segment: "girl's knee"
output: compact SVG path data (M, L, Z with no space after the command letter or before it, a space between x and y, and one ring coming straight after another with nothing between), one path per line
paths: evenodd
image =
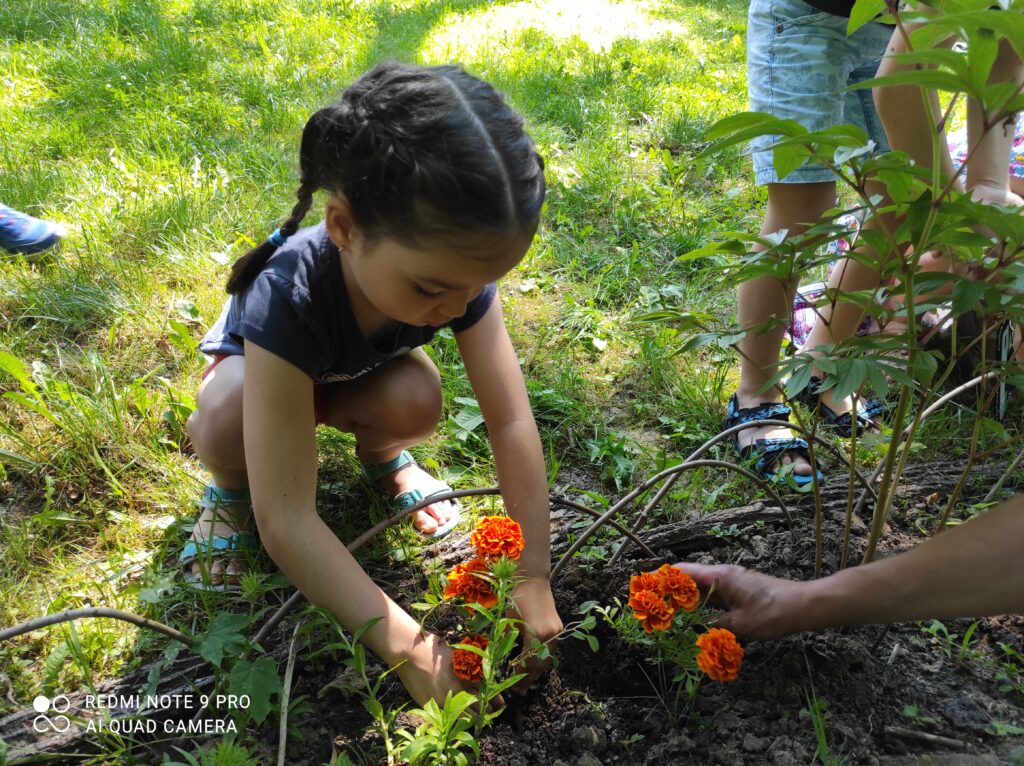
M196 409L188 418L187 427L190 438L197 453L204 462L217 465L233 465L240 461L244 465L242 442L243 435L242 404L242 388L240 382L224 380L207 386L198 399Z
M441 416L442 402L439 377L432 365L429 369L419 366L410 370L402 377L400 385L395 385L389 397L389 409L393 416L390 419L388 431L395 437L412 439L427 436L435 430Z

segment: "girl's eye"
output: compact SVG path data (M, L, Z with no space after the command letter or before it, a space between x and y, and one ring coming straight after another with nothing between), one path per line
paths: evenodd
M417 283L414 283L415 290L421 295L425 297L429 297L434 298L438 297L444 292L442 291L433 292L425 289Z

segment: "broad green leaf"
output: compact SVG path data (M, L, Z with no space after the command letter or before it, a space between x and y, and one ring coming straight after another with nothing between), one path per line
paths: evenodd
M783 179L795 170L807 162L809 155L809 151L805 146L796 144L788 145L775 145L773 149L773 165L779 179Z
M755 112L745 112L728 116L718 121L705 132L705 139L711 141L722 139L741 131L767 126L773 126L780 120L775 116L767 113ZM769 130L768 133L778 131Z
M969 73L968 77L976 93L984 90L998 53L999 43L992 31L985 28L978 28L969 37L966 59L968 66Z
M850 14L847 30L847 36L851 36L855 31L873 20L886 11L886 5L885 0L856 0Z
M36 385L32 380L27 368L22 361L8 352L0 351L0 370L6 371L18 381L24 391L31 393L36 389Z
M270 700L271 696L282 693L282 687L275 662L269 657L261 657L254 662L240 661L232 668L229 678L229 693L236 695L248 695L250 699L249 711L256 723L262 723L270 712L271 707Z
M932 88L945 91L958 92L965 89L966 83L962 79L951 73L939 70L925 69L921 70L909 70L871 79L857 83L848 87L849 90L859 90L896 85L912 85L923 88Z
M806 388L812 376L813 368L811 364L805 364L795 370L795 371L788 379L786 387L786 394L788 398L793 399Z
M968 279L962 279L957 281L953 288L952 299L952 310L954 316L960 316L977 307L980 300L986 289L985 283Z
M211 621L206 631L197 637L193 648L195 652L215 666L219 667L225 653L236 654L244 648L246 641L241 632L249 626L249 617L245 615L224 613L218 613Z
M1024 56L1024 17L1019 8L1011 11L978 10L961 13L946 14L935 18L911 34L911 41L915 48L931 47L951 34L959 34L969 39L976 29L989 29L995 32L998 37L1006 39L1020 56Z
M697 155L697 159L720 152L724 148L764 135L791 136L805 135L808 130L794 120L781 120L775 117L758 113L744 113L725 118L714 125L706 132L706 138L715 142ZM757 115L759 119L745 119L751 115ZM747 127L737 128L745 123Z

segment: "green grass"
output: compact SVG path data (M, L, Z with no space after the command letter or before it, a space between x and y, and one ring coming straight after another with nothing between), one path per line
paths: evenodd
M497 85L524 115L547 163L550 193L533 253L506 279L503 294L511 333L522 359L551 468L579 468L609 497L665 460L684 455L717 431L734 375L729 357L709 350L676 356L673 330L632 320L666 304L731 313L732 295L714 258L678 263L675 259L727 229L752 229L760 219L761 196L752 186L748 164L738 154L698 163L706 126L745 107L744 54L745 2L730 0L710 5L670 0L487 3L479 0L340 2L302 0L8 0L0 8L0 201L67 224L73 232L52 264L32 266L16 258L0 259L0 347L25 366L24 380L0 372L0 386L25 400L0 399L0 448L0 501L0 625L90 603L138 611L190 631L233 601L169 589L205 474L182 440L181 424L193 402L203 362L193 345L220 311L227 265L286 216L294 196L299 135L305 119L369 66L388 57L428 64L456 61ZM93 619L0 645L0 661L25 704L42 688L60 690L117 673L151 655L162 643L129 626ZM461 434L454 419L472 397L452 340L441 337L429 349L443 371L446 421L416 454L460 486L493 485L493 466L482 428ZM327 522L347 541L385 511L359 484L350 439L320 429L320 502ZM365 553L376 574L388 557L415 558L410 531L396 529ZM679 483L688 508L742 497L747 490L734 483L725 494ZM258 576L247 582L241 608L254 609L279 582Z

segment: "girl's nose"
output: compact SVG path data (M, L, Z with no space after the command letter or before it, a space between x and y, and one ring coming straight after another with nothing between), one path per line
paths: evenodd
M463 290L461 291L450 291L446 294L445 298L440 307L443 312L452 318L462 317L465 314L467 305L472 295L472 290Z

